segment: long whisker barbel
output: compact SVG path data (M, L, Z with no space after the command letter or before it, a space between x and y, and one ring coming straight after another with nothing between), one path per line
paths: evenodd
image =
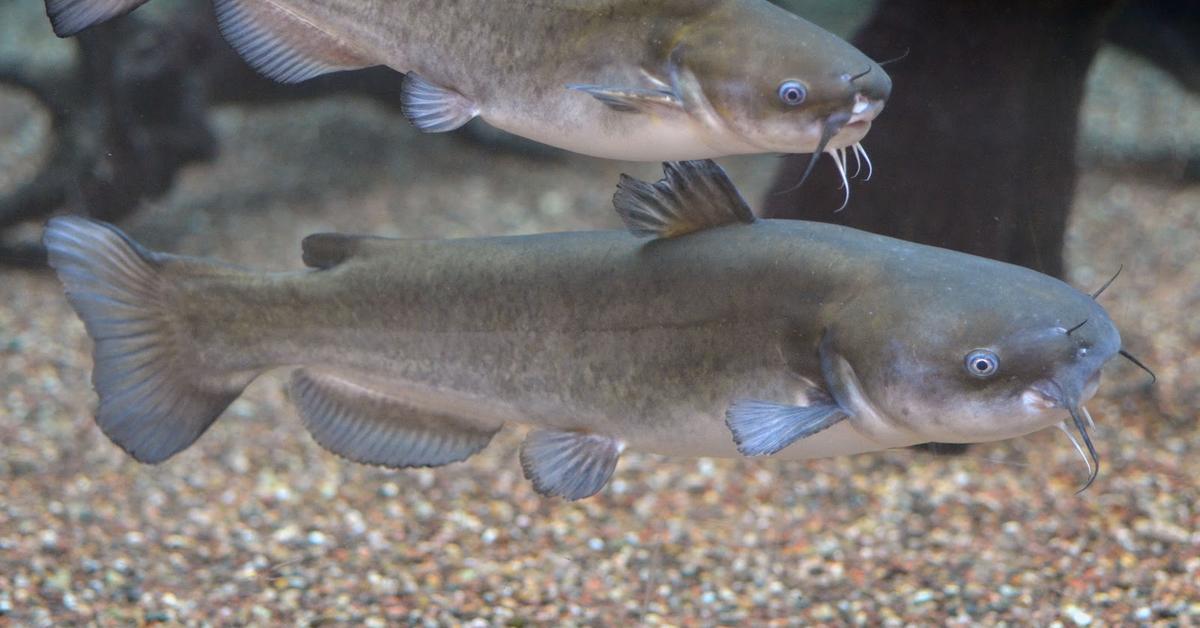
M896 62L900 61L906 58L911 52L911 48L906 48L905 52L898 56L885 61L877 62L880 67Z
M809 161L799 181L794 185L775 194L778 195L787 194L801 187L813 171L815 166L821 155L825 153L828 145L831 140L837 133L850 119L849 114L834 114L823 124L818 144Z
M1085 423L1078 410L1073 406L1068 408L1074 423L1095 465L1093 466L1089 465L1089 469L1090 475L1088 481L1075 494L1081 493L1091 486L1098 475L1100 463L1100 459L1087 431Z
M1065 420L1055 425L1056 427L1064 433L1084 461L1090 475L1092 471L1092 464L1083 448L1075 437L1070 431Z
M849 81L852 82L869 74L872 68L868 67L866 70L858 74L854 75L850 77Z
M1157 376L1153 371L1134 356L1124 349L1121 349L1117 352L1122 356L1149 374L1152 378L1151 385L1157 382Z
M837 154L833 155L834 161L841 178L844 191L844 198L843 202L838 208L833 211L836 213L842 211L848 204L850 196L850 184L847 176L846 161L846 157L844 149L838 149L842 151L839 159Z
M1128 360L1150 375L1152 379L1151 384L1157 383L1157 376L1151 369L1130 353L1121 348L1118 352L1121 356ZM1113 275L1098 289L1090 296L1095 300L1114 282L1121 273L1123 269L1123 263ZM1067 331L1068 335L1083 324L1083 323ZM1088 322L1085 319L1084 323Z
M873 166L865 148L860 141L852 145L857 159L861 159L866 165L867 173L863 180L864 181L869 181L873 174Z
M1107 281L1097 290L1091 295L1094 300L1098 298L1116 279L1120 274L1123 269L1123 264L1119 266L1119 267L1115 274Z
M1081 405L1080 408L1082 413L1087 421L1089 425L1092 429L1096 429L1096 425L1094 420L1092 416L1086 407Z

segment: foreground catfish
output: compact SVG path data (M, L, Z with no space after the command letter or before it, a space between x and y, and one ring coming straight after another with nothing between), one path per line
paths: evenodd
M400 99L408 119L428 132L450 131L479 116L496 127L547 144L585 154L616 159L656 161L768 152L832 154L844 173L847 147L866 158L859 144L890 93L891 81L881 67L844 40L764 0L213 0L225 39L256 69L277 81L298 82L329 72L384 65L407 74ZM147 0L45 0L56 34L67 36L140 6Z
M111 439L141 462L159 463L193 443L257 375L276 366L294 366L291 394L309 431L324 448L355 461L393 467L434 466L460 461L483 449L505 422L533 425L520 454L526 474L539 492L578 500L605 486L624 448L677 456L773 455L791 459L853 454L928 442L979 442L1015 437L1072 419L1096 462L1081 406L1097 389L1100 367L1120 351L1120 335L1096 300L1051 277L1012 265L816 222L757 220L723 172L712 161L666 164L666 178L655 185L623 177L613 202L633 233L606 231L450 240L409 240L322 234L304 240L303 259L312 270L264 275L210 261L147 251L109 225L76 217L51 220L44 237L51 262L95 343L94 384L100 399L96 422Z

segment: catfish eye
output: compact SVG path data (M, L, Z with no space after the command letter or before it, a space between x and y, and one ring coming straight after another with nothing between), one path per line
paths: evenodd
M998 370L998 358L993 352L985 350L976 350L969 353L965 359L965 365L967 372L976 377L984 378L992 375Z
M778 94L780 99L785 105L792 106L797 106L803 103L806 97L806 89L802 83L794 80L784 81L779 87Z

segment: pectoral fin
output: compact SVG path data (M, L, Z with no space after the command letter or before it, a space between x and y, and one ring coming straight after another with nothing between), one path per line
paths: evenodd
M410 72L406 75L402 85L401 103L403 115L416 127L423 132L432 133L453 131L461 127L479 114L479 109L475 103L456 91L438 85Z
M748 456L762 456L775 454L796 441L811 436L832 426L848 416L839 405L825 394L810 394L811 405L799 406L749 400L735 401L726 411L726 423L731 431L739 452Z
M351 461L397 468L445 465L464 460L485 448L499 428L480 425L452 415L425 410L402 400L332 374L299 368L293 375L291 386L292 398L312 436L324 448Z
M538 430L530 433L521 446L520 459L526 478L531 480L537 493L548 496L559 496L572 501L588 497L600 491L610 479L624 445L616 439L603 435L581 432L553 430Z
M622 112L647 113L657 111L682 111L682 101L670 91L663 89L654 89L597 85L593 84L567 84L568 89L585 92L612 109Z

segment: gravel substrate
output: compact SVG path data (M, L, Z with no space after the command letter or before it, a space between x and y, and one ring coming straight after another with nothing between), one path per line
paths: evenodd
M196 445L159 467L140 466L107 441L91 420L90 345L51 274L6 270L0 280L0 624L130 623L255 624L334 622L456 624L842 624L1200 624L1200 458L1196 435L1200 364L1199 183L1090 171L1082 179L1068 248L1073 282L1092 290L1123 263L1126 271L1103 297L1129 348L1157 370L1160 384L1151 391L1138 370L1114 361L1092 409L1104 468L1094 487L1077 496L1085 467L1064 437L1054 431L972 449L966 457L942 458L906 450L811 462L669 459L631 452L622 457L614 482L598 496L575 504L540 498L523 478L515 454L522 432L507 429L486 451L467 462L435 470L391 471L351 464L321 450L303 430L283 392L283 372L262 377ZM300 237L320 229L440 237L617 226L608 204L618 171L655 177L657 166L617 164L579 157L543 161L495 152L455 136L420 136L393 115L362 101L341 100L266 109L223 109L216 115L222 143L219 161L188 170L172 194L125 223L133 235L155 248L209 256L267 269L298 269ZM762 158L726 161L748 193L763 189L775 162Z

